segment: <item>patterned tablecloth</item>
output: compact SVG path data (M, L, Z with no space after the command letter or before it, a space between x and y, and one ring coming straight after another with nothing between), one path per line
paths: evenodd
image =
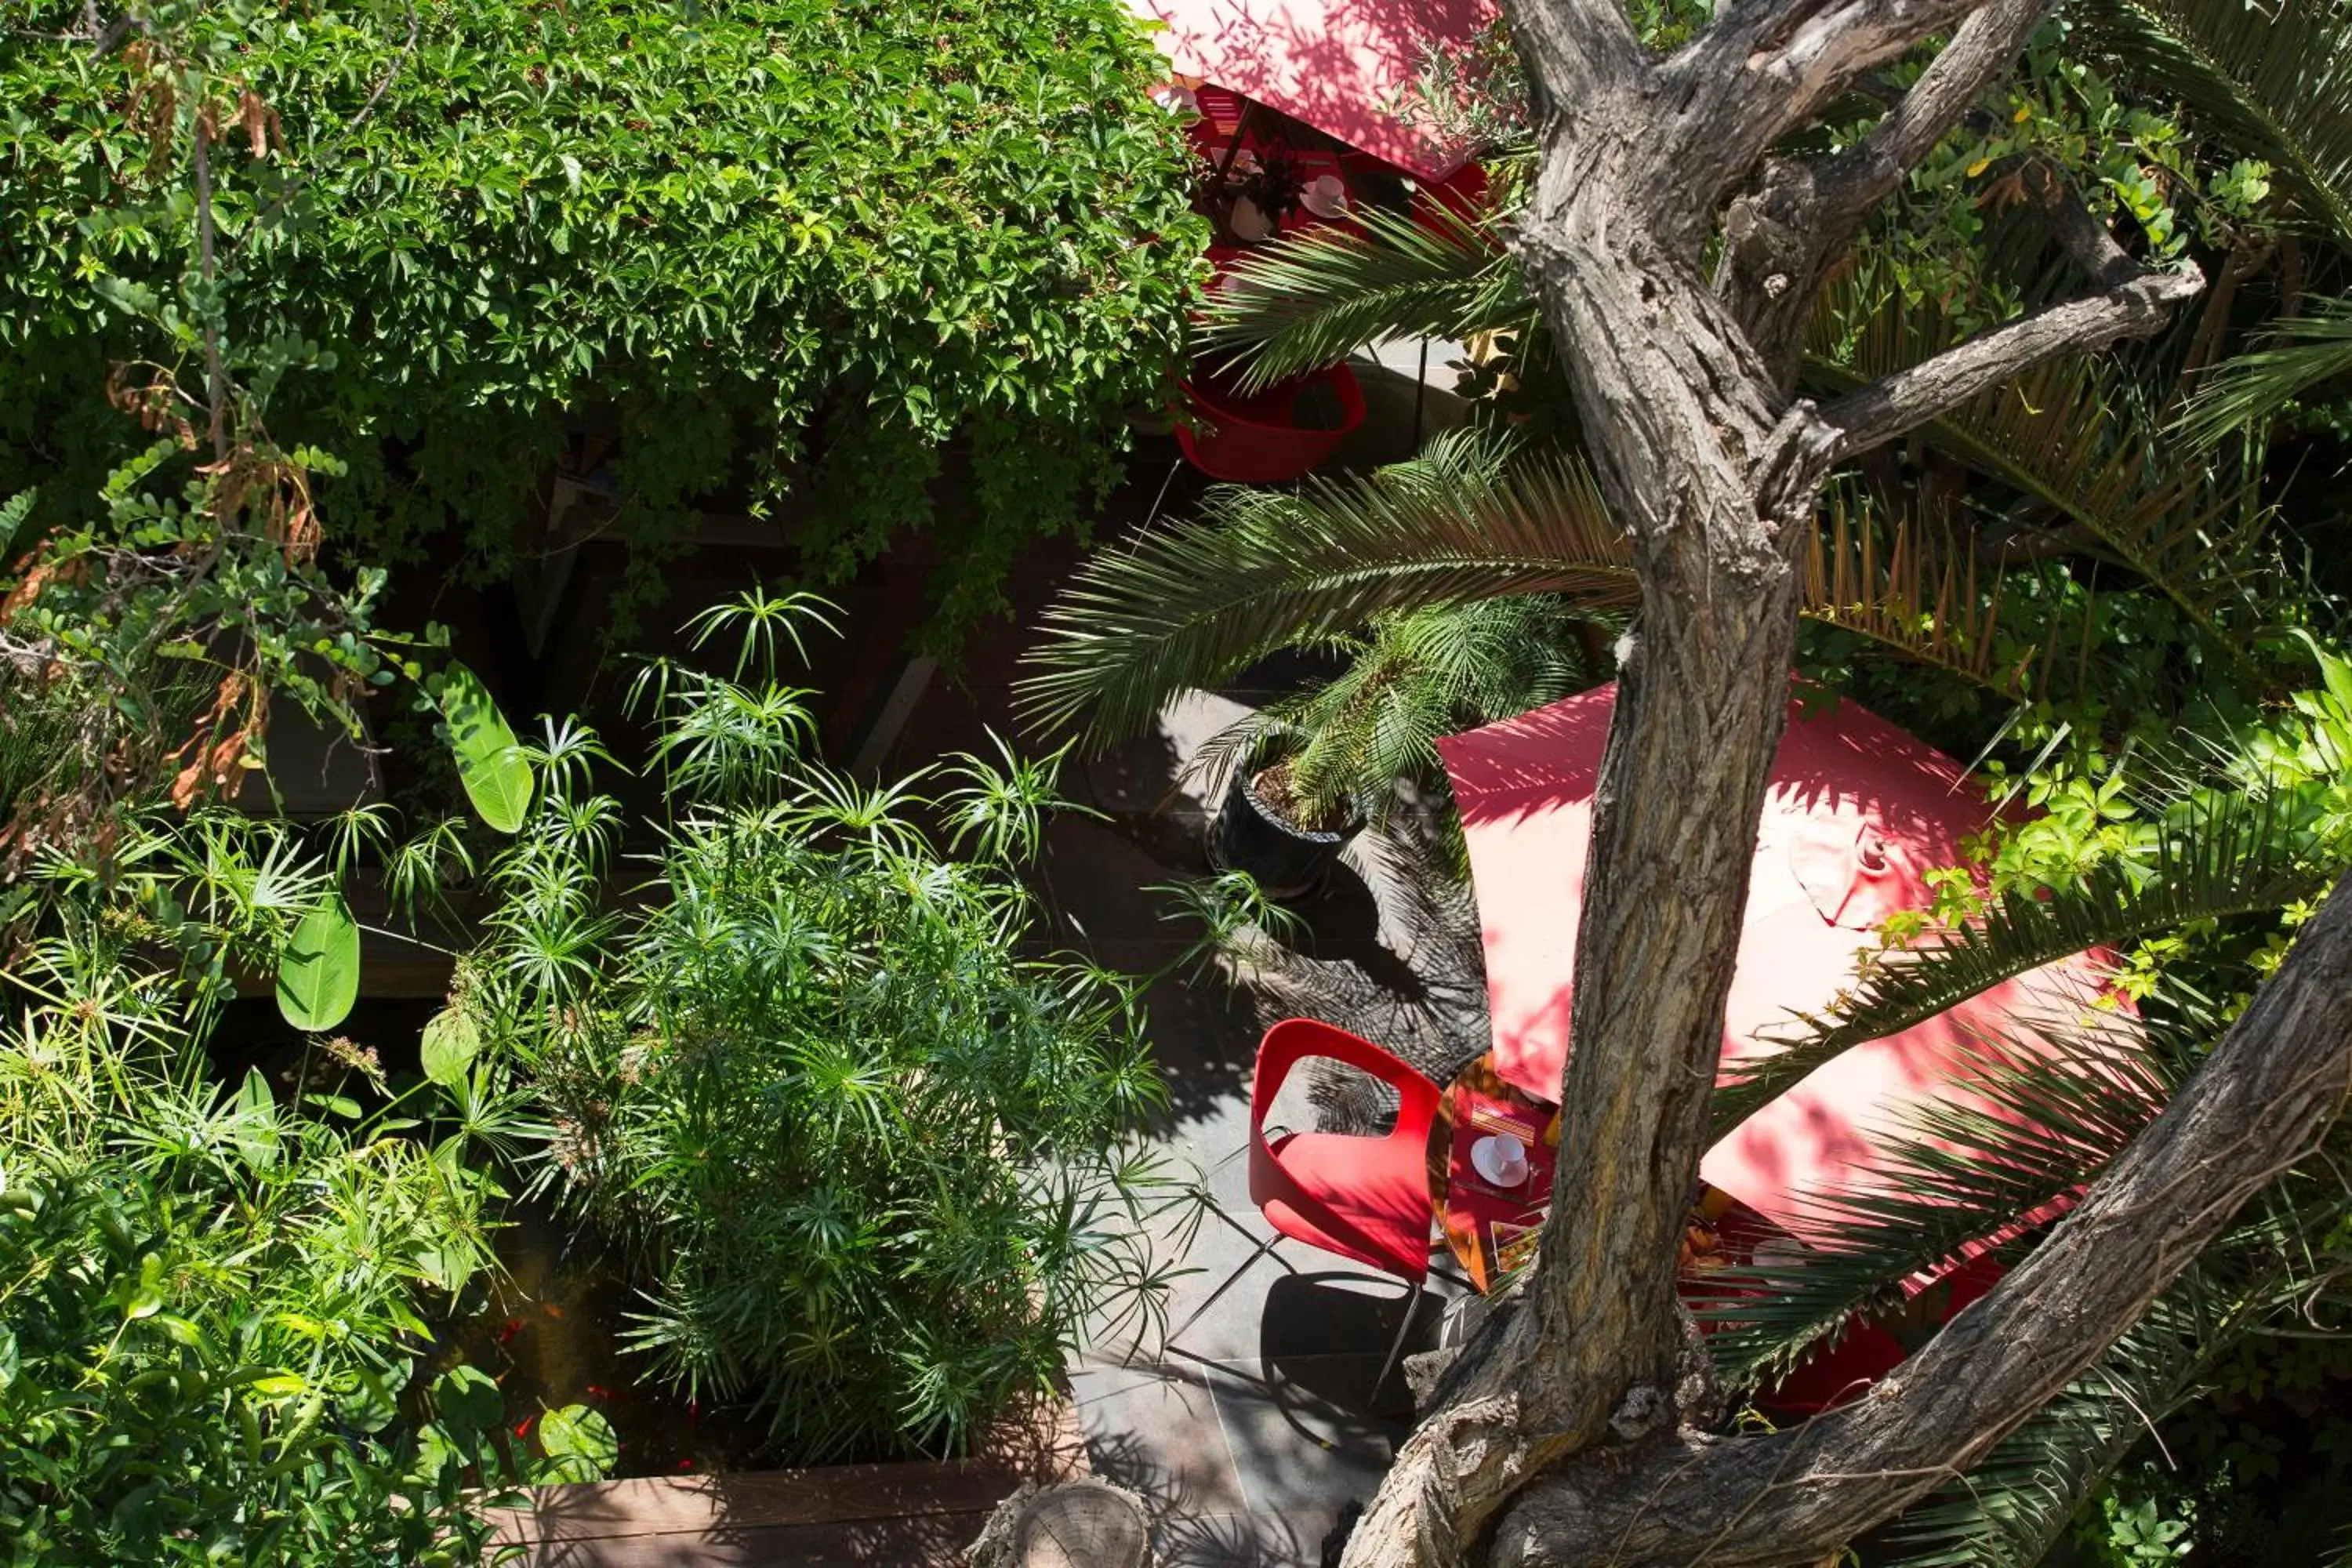
M1490 1057L1482 1056L1459 1073L1442 1100L1428 1139L1428 1171L1432 1201L1447 1243L1476 1289L1489 1292L1532 1252L1549 1201L1560 1121L1559 1108L1531 1097L1496 1076ZM1514 1186L1499 1186L1477 1168L1473 1152L1482 1141L1496 1137L1517 1138L1525 1152L1526 1177Z

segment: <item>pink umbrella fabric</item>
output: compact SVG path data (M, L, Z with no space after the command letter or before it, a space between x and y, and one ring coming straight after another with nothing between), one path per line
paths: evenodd
M1931 903L1925 872L1960 861L1960 839L1989 824L1994 813L1955 761L1848 700L1808 717L1796 702L1774 763L1752 872L1747 922L1726 1014L1725 1068L1773 1051L1801 1013L1821 1013L1852 983L1857 956L1878 944L1877 928L1889 915ZM1464 823L1483 930L1496 1071L1520 1089L1556 1103L1560 1096L1594 788L1616 689L1612 684L1439 743ZM1872 1153L1863 1133L1896 1129L1906 1107L1954 1095L1951 1082L2006 1018L2041 1018L2093 1005L2100 986L2095 964L2080 956L2006 983L1906 1032L1850 1049L1794 1086L1713 1147L1701 1164L1704 1179L1801 1238L1822 1228L1804 1197L1866 1187Z
M1427 44L1466 45L1497 15L1493 0L1128 0L1139 18L1167 24L1158 41L1176 71L1216 84L1267 104L1353 146L1429 180L1443 179L1465 162L1460 153L1442 147L1393 111L1415 78Z

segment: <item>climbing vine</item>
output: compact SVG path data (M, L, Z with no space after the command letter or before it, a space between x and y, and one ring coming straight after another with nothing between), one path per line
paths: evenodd
M186 116L150 37L168 36L207 80L219 290L246 343L314 342L315 367L274 391L272 429L345 458L337 545L394 566L460 538L465 573L486 580L512 563L546 467L591 445L619 490L612 531L646 552L668 548L690 503L777 516L817 574L840 574L929 515L921 478L949 458L973 465L982 515L961 525L944 577L965 616L996 605L994 584L961 581L959 557L995 566L1024 539L1068 525L1108 466L1124 409L1156 398L1178 345L1200 246L1185 202L1178 140L1148 99L1156 57L1117 0L754 0L717 9L651 0L137 0L102 29L81 0L34 0L0 30L0 495L40 480L46 507L98 493L120 423L102 399L111 364L156 357L151 300L178 293L192 254L188 171L156 128ZM194 366L202 348L183 320L175 349Z

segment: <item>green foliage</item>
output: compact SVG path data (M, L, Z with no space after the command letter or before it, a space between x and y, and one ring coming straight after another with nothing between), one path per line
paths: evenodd
M2145 1499L2128 1507L2112 1494L2102 1499L2100 1543L2104 1549L2100 1561L2122 1568L2141 1568L2179 1561L2194 1549L2195 1541L2188 1538L2193 1523L2190 1518L2164 1515L2155 1499Z
M2330 0L2294 0L2252 8L2228 0L2095 0L2072 15L2084 42L2149 92L2179 102L2183 110L2244 155L2269 164L2291 220L2342 239L2352 238L2352 117L2345 113L2347 29L2352 23Z
M249 1563L430 1564L475 1561L488 1533L464 1494L467 1468L484 1450L485 1431L434 1428L435 1443L390 1424L403 1366L330 1378L316 1354L270 1361L241 1320L239 1290L285 1267L282 1255L249 1262L199 1239L216 1215L121 1162L107 1160L63 1171L17 1170L0 1197L0 1276L10 1279L0 1324L0 1527L9 1562L23 1563ZM282 1310L322 1335L326 1322L289 1305Z
M1976 262L1989 252L1970 247L1997 237L2007 210L2039 204L2047 190L2073 193L2103 223L2135 231L2150 263L2178 262L2195 240L2225 245L2238 227L2258 222L2270 190L2268 164L2255 158L2213 164L2179 119L2125 91L2067 46L2063 28L2053 25L2035 38L2015 79L1986 104L1989 111L1947 140L1912 171L1907 198L1890 211L1878 234L1878 257L1902 282L1910 303L1935 301L1975 330L2031 302L2032 290ZM1916 67L1894 73L1901 86L1916 75Z
M542 794L514 845L490 866L492 938L465 961L456 999L489 1045L477 1070L515 1074L543 1106L549 1131L540 1179L565 1206L618 1242L646 1294L633 1342L660 1376L693 1396L750 1400L771 1412L776 1442L789 1458L955 1449L1013 1400L1044 1388L1085 1331L1155 1304L1167 1272L1151 1262L1141 1226L1171 1190L1124 1137L1165 1095L1142 1042L1133 986L1084 964L1032 955L1034 903L1018 873L1037 849L1053 767L963 759L943 792L919 794L919 778L870 787L814 763L802 695L773 679L774 653L808 607L758 595L699 619L700 639L740 634L732 679L656 663L641 684L667 814L648 880L622 906L604 895L624 819L614 801L592 793L593 737L558 729L536 752Z
M274 389L278 428L351 456L348 537L371 559L413 560L427 536L457 524L477 575L509 563L541 468L573 432L587 433L622 484L614 534L657 554L693 497L743 483L761 510L789 488L821 501L806 546L818 571L845 570L928 512L919 487L869 480L926 472L942 443L970 432L992 509L960 542L965 557L992 564L1035 530L1066 525L1105 463L1107 432L1124 406L1155 399L1176 351L1202 237L1186 205L1179 138L1145 93L1160 68L1141 31L1114 0L1004 5L875 0L824 8L775 0L708 9L654 0L464 0L412 7L371 0L149 0L133 7L147 30L111 52L78 39L79 0L37 0L0 38L11 220L0 236L0 447L69 473L93 428L110 361L157 357L145 329L162 312L173 362L196 353L195 308L177 303L197 221L187 152L196 114L208 116L220 276L204 286L253 352L280 340L317 343L316 371ZM993 607L993 583L966 589L971 609Z
M2298 397L2352 374L2352 299L2335 298L2315 302L2309 314L2276 320L2260 345L2231 360L2189 409L2182 421L2183 434L2192 444L2204 445L2290 410Z
M174 934L91 882L65 889L66 933L31 944L10 968L17 1008L0 1040L0 1532L13 1562L91 1563L242 1562L405 1564L473 1561L487 1534L475 1489L517 1478L488 1422L447 1408L421 1423L403 1402L431 1343L425 1314L488 1267L484 1181L467 1166L463 1128L429 1145L401 1099L370 1114L358 1100L386 1089L372 1057L340 1040L308 1056L287 1093L253 1071L233 1090L211 1080L201 1045L211 1016L206 987L142 963L151 942ZM219 926L248 957L265 953L276 891L216 858ZM204 902L194 876L148 882L191 903ZM316 873L280 859L280 881L315 884Z

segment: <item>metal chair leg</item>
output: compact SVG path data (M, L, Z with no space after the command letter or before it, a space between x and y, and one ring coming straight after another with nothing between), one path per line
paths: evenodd
M1403 1345L1416 1319L1422 1292L1419 1281L1408 1282L1408 1291L1400 1326L1369 1397L1375 1401L1387 1378L1399 1362Z

